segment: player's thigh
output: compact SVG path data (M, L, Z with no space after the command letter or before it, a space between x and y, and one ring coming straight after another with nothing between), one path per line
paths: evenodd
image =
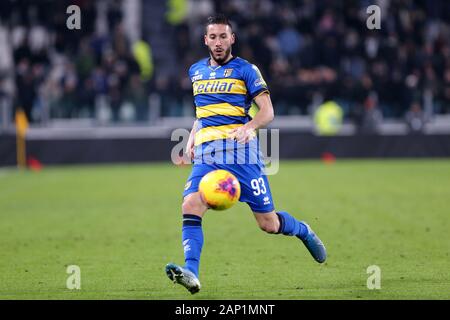
M271 192L268 179L267 178L262 167L258 165L233 165L225 168L231 171L239 180L241 187L241 195L239 201L247 203L253 212L262 213L269 213L274 210L274 206Z
M190 175L188 178L184 188L183 195L184 198L190 194L196 192L198 192L200 182L203 176L212 171L218 168L214 167L216 166L205 164L195 164L197 165L193 165Z
M183 214L193 214L201 216L207 211L207 207L202 200L198 191L199 184L201 180L201 178L209 172L215 169L214 166L203 164L198 165L193 165L191 173L187 180L183 193L183 199L182 210Z

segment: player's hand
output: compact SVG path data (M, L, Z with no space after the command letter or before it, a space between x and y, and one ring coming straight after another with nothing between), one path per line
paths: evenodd
M229 131L229 138L243 144L248 143L248 142L256 137L256 134L254 129L246 125L233 129Z

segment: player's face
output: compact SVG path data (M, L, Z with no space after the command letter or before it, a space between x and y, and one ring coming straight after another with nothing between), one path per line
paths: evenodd
M235 39L235 35L231 32L231 28L227 25L219 24L212 24L207 26L207 32L204 37L205 45L207 45L211 56L218 64L222 64L228 60L231 54L231 48L234 43Z

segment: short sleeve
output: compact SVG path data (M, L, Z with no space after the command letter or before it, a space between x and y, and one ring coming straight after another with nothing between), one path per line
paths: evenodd
M269 91L268 87L259 70L256 65L250 64L244 68L243 77L249 94L252 100L261 93Z

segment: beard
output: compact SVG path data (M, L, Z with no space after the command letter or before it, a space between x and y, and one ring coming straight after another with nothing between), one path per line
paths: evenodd
M218 64L221 65L225 63L229 58L231 54L231 47L229 47L229 48L223 51L222 51L220 56L217 56L217 53L216 53L212 50L209 48L210 55L213 60Z

